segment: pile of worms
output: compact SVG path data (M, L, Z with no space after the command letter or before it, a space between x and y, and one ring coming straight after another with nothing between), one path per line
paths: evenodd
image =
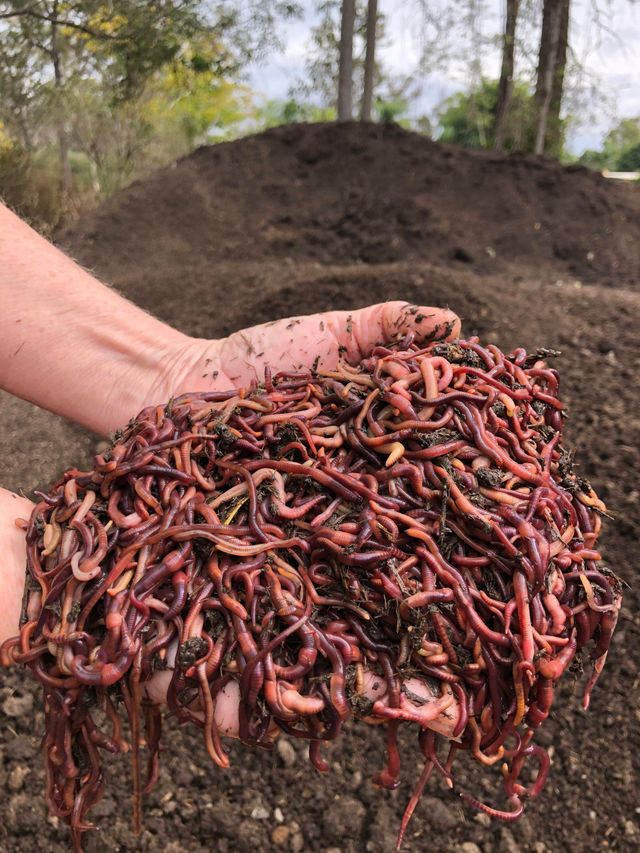
M342 362L334 370L282 371L247 389L188 394L139 413L87 471L69 470L39 501L24 526L28 548L27 589L19 636L3 644L2 663L26 665L44 689L46 800L51 813L69 824L76 851L89 824L87 814L104 792L103 753L131 753L134 827L140 828L141 799L157 782L163 712L201 728L207 753L220 768L229 765L216 708L223 696L237 696L237 738L270 749L279 733L307 741L311 763L321 773L329 768L323 751L352 716L386 727L386 763L373 781L390 790L400 784L399 726L415 726L421 775L401 823L399 845L425 785L435 770L464 802L500 820L515 820L545 785L551 759L534 737L551 710L558 679L570 668L577 675L590 662L583 702L585 709L606 657L621 602L619 580L602 562L596 543L606 508L587 482L574 472L572 453L563 448L558 372L546 365L550 350L503 352L476 339L420 344L410 336L389 346L378 346L356 366ZM484 765L501 764L504 792L496 806L482 802L455 786L454 760L462 750ZM166 709L146 688L160 677L166 685Z

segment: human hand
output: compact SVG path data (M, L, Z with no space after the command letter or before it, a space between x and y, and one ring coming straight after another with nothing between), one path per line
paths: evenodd
M336 311L283 319L245 329L218 340L194 339L161 376L160 392L153 392L163 400L190 391L201 391L243 386L263 379L266 366L275 374L282 369L335 368L340 358L358 363L378 342L387 342L413 332L418 339L458 337L460 333L460 319L449 309L421 307L397 300L352 311ZM404 686L409 694L418 698L417 704L406 698L407 708L423 716L425 725L450 736L457 721L453 695L446 716L431 713L435 699L425 681L419 678L410 678ZM215 715L219 731L228 736L237 736L239 729L238 713L240 697L238 684L232 680L217 697ZM373 673L365 672L365 698L372 702L379 700L384 706L388 702L385 683ZM160 703L164 703L171 676L170 670L156 674L147 688L150 697ZM368 722L383 722L381 718L369 717Z
M41 237L0 203L0 298L5 309L0 317L0 388L107 436L148 405L160 404L181 393L248 385L253 379L262 380L267 363L275 374L280 368L311 367L318 356L320 368L333 369L341 356L358 361L373 344L411 332L424 339L436 330L439 337L459 334L459 319L450 311L390 302L351 312L342 311L285 319L244 330L219 340L194 339L168 326L118 294Z
M0 487L0 644L8 638L17 635L25 581L26 545L24 533L16 525L16 519L29 517L34 504L28 499Z
M397 339L408 333L414 333L418 339L454 338L460 335L460 320L452 310L417 306L401 301L390 301L351 311L334 311L281 319L238 331L225 338L213 340L191 338L176 347L174 352L159 367L157 382L153 388L141 395L141 406L163 402L182 393L242 387L263 380L266 366L275 374L280 370L312 368L333 369L341 358L357 364L377 343Z
M149 403L159 403L185 392L247 385L262 378L267 365L275 373L282 369L321 367L330 370L341 359L358 361L378 342L388 341L412 332L420 339L457 337L460 331L460 320L449 310L416 307L403 302L390 302L351 312L338 311L280 320L237 332L227 338L216 340L188 339L160 367L157 381L151 389L140 388L138 409ZM2 577L3 594L0 600L0 642L17 633L24 581L26 551L23 534L15 525L15 518L30 516L32 504L26 499L5 491L0 491L0 544L3 556ZM410 694L419 698L417 705L406 699L410 709L444 734L450 734L457 718L452 695L447 717L433 716L429 707L436 700L423 680L413 678L405 685ZM239 694L238 685L232 682L218 698L216 712L220 730L230 736L237 735ZM365 673L365 697L386 704L386 688L373 673ZM150 697L161 703L165 698L170 673L158 673L148 688Z

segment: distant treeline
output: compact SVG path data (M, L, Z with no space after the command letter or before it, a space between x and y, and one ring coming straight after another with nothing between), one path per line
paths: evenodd
M267 52L284 47L287 20L302 14L301 6L285 0L251 0L209 3L198 0L35 0L0 0L0 196L45 232L101 201L135 178L192 151L197 145L232 138L280 123L341 120L396 121L435 138L468 146L535 152L563 158L567 121L562 112L570 34L569 0L544 0L541 8L527 0L506 0L500 78L489 81L482 76L480 59L474 60L469 89L446 100L434 116L416 116L412 109L418 78L442 62L456 62L455 52L475 27L470 0L439 4L408 0L424 45L418 67L399 79L388 73L380 59L380 45L386 43L389 20L379 12L377 0L318 0L316 20L310 31L304 80L292 79L289 98L266 104L246 86L246 68L257 65ZM640 123L628 118L610 133L601 151L585 153L583 161L594 168L637 169L640 158ZM538 40L534 75L516 77L525 29ZM447 41L450 32L457 32L458 44Z

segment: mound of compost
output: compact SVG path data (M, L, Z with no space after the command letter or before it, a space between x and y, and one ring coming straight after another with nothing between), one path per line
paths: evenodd
M118 281L123 262L141 278L190 261L195 250L202 262L290 259L294 261L385 263L406 259L446 263L486 273L530 269L547 278L568 277L615 286L636 285L640 275L640 193L639 188L606 179L582 167L565 168L552 161L515 154L508 156L442 145L396 126L353 123L287 126L233 142L202 148L178 163L130 186L59 237L73 253L100 266L110 280Z

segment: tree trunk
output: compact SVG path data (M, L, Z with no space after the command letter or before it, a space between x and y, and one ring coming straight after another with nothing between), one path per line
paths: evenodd
M367 13L366 36L366 50L364 72L364 78L360 117L361 121L371 121L372 113L373 94L375 70L375 58L376 36L378 13L378 4L377 0L369 0Z
M20 135L22 146L28 154L32 154L34 148L30 125L22 108L16 120Z
M567 58L570 15L570 0L563 0L561 7L559 36L549 109L547 120L547 128L545 144L545 151L556 157L560 156L562 148L562 126L560 116L564 85L565 71Z
M72 184L72 177L69 157L70 147L67 131L63 90L64 85L58 41L58 23L57 19L58 5L57 0L53 5L51 19L51 47L50 54L54 72L54 81L56 96L56 132L58 145L59 165L60 169L59 182L61 199L63 206L70 196Z
M506 0L506 17L502 51L502 61L496 108L494 135L494 145L497 150L503 150L505 141L507 121L513 92L515 37L519 7L519 0Z
M554 93L554 88L561 50L561 35L563 19L566 13L568 31L569 0L544 0L542 29L540 43L535 97L536 115L536 133L533 153L542 154L547 150L550 110ZM559 83L562 85L564 74L564 60L562 66L562 78ZM558 101L558 115L561 99L561 90ZM566 62L566 47L564 53Z
M348 121L352 119L353 54L353 38L355 18L355 0L343 0L342 5L340 42L339 49L339 62L338 95L337 103L338 121Z

